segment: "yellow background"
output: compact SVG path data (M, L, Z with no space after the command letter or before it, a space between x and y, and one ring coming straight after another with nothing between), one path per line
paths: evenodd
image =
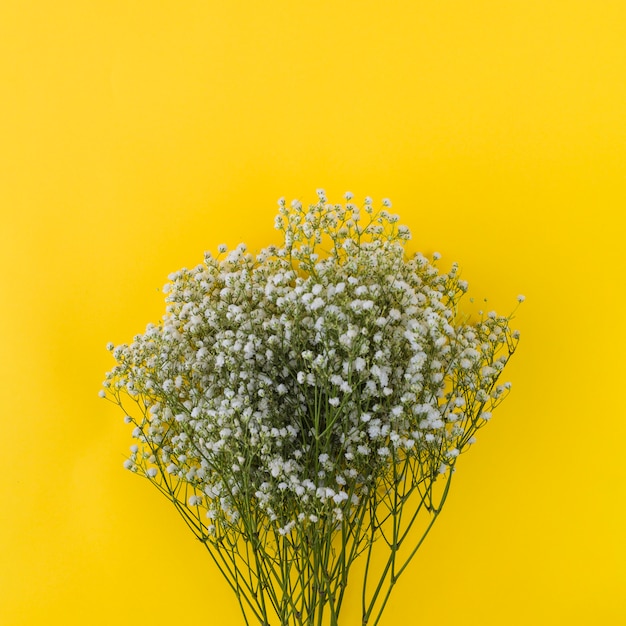
M414 234L413 249L442 252L444 266L457 259L474 295L503 313L512 309L518 292L528 296L515 321L524 334L508 373L514 391L460 464L446 509L410 571L396 589L381 625L626 625L626 490L624 384L624 213L626 197L626 4L621 0L300 1L134 0L2 0L0 7L0 139L1 283L0 623L4 625L240 624L236 600L165 498L121 467L131 439L121 414L96 396L105 372L113 365L105 343L126 341L163 313L161 287L170 271L197 263L221 242L259 247L271 241L277 197L312 199L320 186L335 200L346 190L378 200L387 195ZM344 624L356 624L356 611L344 615Z

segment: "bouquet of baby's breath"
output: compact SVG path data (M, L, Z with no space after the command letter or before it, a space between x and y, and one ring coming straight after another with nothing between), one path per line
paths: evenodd
M497 382L520 337L508 327L511 318L489 313L473 323L457 309L467 287L454 264L445 274L421 254L406 256L405 245L411 234L389 211L389 200L378 211L368 197L361 210L351 203L329 204L320 189L318 202L306 208L296 200L289 207L281 199L275 224L283 240L253 256L241 245L227 254L223 245L218 258L206 253L203 265L173 273L166 288L167 311L160 325L151 325L129 345L109 346L118 363L106 377L103 394L124 410L136 441L125 467L147 478L172 502L186 523L206 548L235 593L247 624L316 626L337 625L350 573L360 572L362 624L378 624L389 595L441 511L459 454L466 450L511 386Z

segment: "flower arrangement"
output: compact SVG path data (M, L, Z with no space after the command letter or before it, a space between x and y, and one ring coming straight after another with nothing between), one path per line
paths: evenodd
M172 273L166 292L167 311L160 325L151 325L129 345L108 346L118 364L107 374L102 394L123 409L136 441L124 466L147 479L168 498L207 550L237 596L246 624L316 626L338 624L345 591L352 574L358 570L361 587L361 624L378 625L390 594L442 509L459 454L467 450L511 386L498 380L517 345L519 333L509 328L511 317L490 313L473 322L458 309L467 288L455 264L445 273L421 254L408 256L404 250L411 233L388 210L392 204L386 199L378 209L368 197L359 209L347 193L345 204L330 204L320 189L317 202L307 207L281 199L275 223L283 241L252 256L243 244L229 252L221 245L217 257L207 253L201 266Z

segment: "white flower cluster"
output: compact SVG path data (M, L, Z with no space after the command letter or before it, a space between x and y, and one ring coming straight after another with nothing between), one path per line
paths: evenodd
M217 257L206 253L203 265L173 273L166 288L167 313L160 325L151 325L129 345L110 346L117 363L104 382L106 393L122 406L124 395L137 402L141 414L132 418L135 440L127 467L148 477L188 507L203 513L208 536L232 526L253 509L277 526L282 536L310 524L341 521L385 481L394 463L411 457L423 476L434 477L451 469L510 386L497 381L519 338L509 328L510 318L491 313L474 323L461 319L457 306L468 285L459 278L456 264L445 274L422 255L406 256L405 245L411 234L389 211L388 199L378 211L368 197L362 209L351 203L329 204L320 189L318 203L308 206L280 201L275 227L283 233L282 245L268 247L253 257L242 245Z

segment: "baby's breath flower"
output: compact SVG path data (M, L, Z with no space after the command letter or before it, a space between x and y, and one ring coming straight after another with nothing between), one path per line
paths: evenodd
M436 505L431 484L440 480L446 486L457 462L511 386L498 380L517 344L519 332L509 330L509 319L491 312L474 324L463 315L460 300L468 287L455 264L446 274L424 255L404 253L411 231L387 211L392 203L384 198L380 211L367 196L360 211L347 191L345 204L327 204L325 190L317 189L318 203L307 206L280 198L275 224L282 240L251 256L243 243L231 251L222 243L216 256L206 253L202 265L170 274L165 297L167 311L160 325L150 325L128 345L107 345L117 363L106 379L100 396L139 409L124 420L133 425L131 454L124 467L147 478L172 500L200 540L225 563L249 559L254 573L228 579L265 623L322 623L314 615L338 593L335 585L322 590L328 571L345 580L355 556L369 550L380 535L403 536L399 526L405 493L428 494L424 514L436 516L446 496ZM301 588L278 603L264 589L291 589L296 579ZM375 623L376 596L364 610L363 623ZM323 546L343 538L349 543L336 551ZM255 594L240 583L254 579ZM290 559L288 569L277 566L280 558ZM234 561L223 552L231 548L238 551ZM277 615L266 613L274 605Z

